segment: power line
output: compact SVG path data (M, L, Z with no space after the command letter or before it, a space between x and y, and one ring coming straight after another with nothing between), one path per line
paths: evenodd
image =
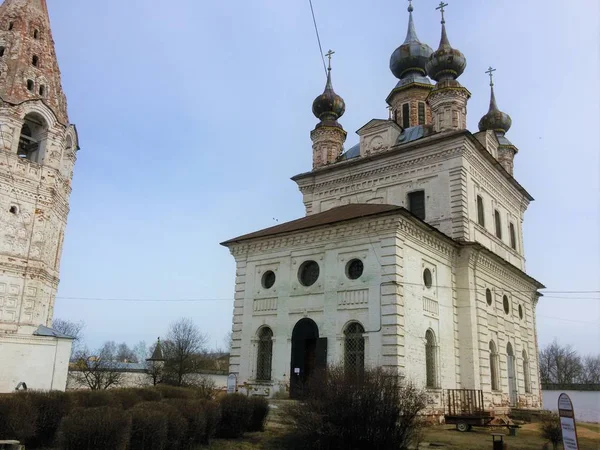
M583 321L579 320L562 318L549 316L541 315L537 315L537 317L541 318L557 320L562 321L590 324L595 325L600 325L600 322L596 321L595 322L591 321Z
M309 0L309 3L315 30L319 48L325 73L326 77L327 75L327 67L325 61L318 29L314 11L312 0Z

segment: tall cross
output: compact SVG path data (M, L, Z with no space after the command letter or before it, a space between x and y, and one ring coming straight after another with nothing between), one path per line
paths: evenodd
M444 8L449 5L448 4L441 1L439 5L436 9L436 10L440 10L442 15L442 24L446 23L445 22L444 13L445 12Z
M492 87L494 86L493 79L493 72L497 71L496 70L490 66L488 70L484 73L489 74L490 80L490 86Z
M327 56L329 61L328 68L328 70L331 70L331 59L333 54L335 54L335 52L331 50L329 50L326 54L325 56Z

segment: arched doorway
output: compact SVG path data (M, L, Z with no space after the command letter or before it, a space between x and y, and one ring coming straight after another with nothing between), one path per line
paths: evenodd
M297 322L293 330L292 335L291 365L290 372L290 397L297 398L304 396L306 392L306 388L311 378L317 370L326 367L327 345L327 338L319 338L319 332L318 327L312 319L304 318Z
M514 407L517 405L517 394L516 377L515 358L513 349L511 343L507 343L507 365L508 379L509 395L510 405Z

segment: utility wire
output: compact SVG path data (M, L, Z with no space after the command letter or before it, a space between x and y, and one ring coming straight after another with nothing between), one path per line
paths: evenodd
M315 30L319 48L326 77L327 75L327 67L325 61L324 54L322 48L320 37L318 29L314 11L312 0L309 0L309 3Z

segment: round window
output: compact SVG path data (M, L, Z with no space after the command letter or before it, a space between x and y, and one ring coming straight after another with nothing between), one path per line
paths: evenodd
M306 261L300 266L298 275L300 283L304 286L311 286L319 279L320 269L318 263L314 261Z
M486 300L487 304L491 306L492 304L492 294L490 289L486 289Z
M349 261L346 267L346 274L349 279L355 280L361 277L363 273L364 267L363 262L358 259L354 259Z
M263 288L268 289L270 289L274 285L276 280L276 276L274 272L269 270L264 273L262 277L262 284Z
M503 308L505 313L508 314L509 314L510 308L509 300L507 296L505 294L503 297Z
M519 304L518 310L520 319L523 319L524 315L523 309L521 304L520 306Z
M428 289L432 287L432 274L430 270L431 269L426 268L423 273L423 281L425 285Z

